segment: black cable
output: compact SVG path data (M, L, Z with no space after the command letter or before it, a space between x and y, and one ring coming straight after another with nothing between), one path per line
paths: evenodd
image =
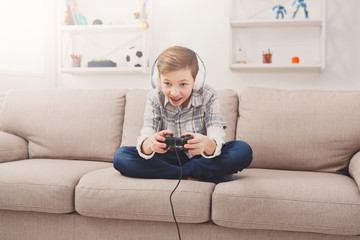
M173 217L175 223L177 228L179 240L181 240L181 236L179 226L177 221L176 218L173 205L172 200L172 196L175 191L178 187L181 181L182 177L182 167L180 159L178 154L177 151L176 147L175 146L175 150L177 157L180 168L180 174L179 179L177 184L173 190L170 195L170 201Z

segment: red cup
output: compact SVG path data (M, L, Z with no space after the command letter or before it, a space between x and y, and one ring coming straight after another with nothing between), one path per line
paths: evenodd
M263 63L268 64L268 63L272 63L272 53L263 53Z

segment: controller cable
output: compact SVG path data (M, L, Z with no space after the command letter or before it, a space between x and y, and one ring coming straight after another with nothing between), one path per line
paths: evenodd
M175 145L177 144L175 142L174 144L175 150L179 165L180 169L180 174L179 179L177 184L173 190L170 195L170 203L172 211L173 218L176 225L178 234L179 240L181 240L181 236L179 226L177 221L176 218L172 201L172 196L174 192L175 192L179 185L181 181L183 172L182 170L182 166L181 161L178 154L178 150Z

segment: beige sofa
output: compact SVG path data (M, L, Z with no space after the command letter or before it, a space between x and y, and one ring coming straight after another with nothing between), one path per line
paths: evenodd
M27 239L45 240L140 239L177 239L177 232L172 218L169 197L178 180L163 180L135 179L122 176L112 166L113 155L120 145L135 145L142 124L147 90L59 90L12 90L7 93L1 108L0 127L0 239L6 240ZM180 225L182 239L225 239L360 239L360 91L292 91L257 88L248 88L239 95L233 90L218 90L222 113L227 124L227 140L241 139L247 141L253 148L254 158L250 168L238 173L235 181L217 184L183 180L173 197L176 215Z

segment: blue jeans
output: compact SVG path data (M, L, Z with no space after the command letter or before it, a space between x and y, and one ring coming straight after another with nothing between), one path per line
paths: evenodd
M223 145L220 156L212 158L205 158L200 155L194 156L193 158L189 159L185 153L179 150L178 154L181 162L183 174L181 178L186 179L190 177L208 182L216 182L223 177L240 171L249 166L252 160L252 149L246 142L240 141L229 141ZM180 175L180 168L176 152L173 151L169 151L163 154L156 153L151 159L145 160L139 155L135 147L124 146L119 148L116 152L114 158L114 168L120 172L121 174L129 177L159 179L178 179Z

